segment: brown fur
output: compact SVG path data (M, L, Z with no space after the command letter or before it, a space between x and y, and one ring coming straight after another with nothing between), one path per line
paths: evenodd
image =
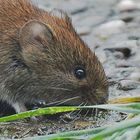
M21 109L26 102L34 102L35 100L42 99L46 100L48 103L55 102L72 98L77 97L77 99L73 99L65 103L71 105L79 105L82 103L93 104L104 103L108 96L107 91L108 87L106 77L102 66L95 55L79 37L75 31L73 27L69 18L65 15L59 18L45 11L39 9L35 6L25 0L0 0L0 92L0 99L5 100L12 105L16 103L21 104ZM76 67L82 67L86 70L86 77L82 80L77 79L74 75L73 72ZM32 28L37 26L38 29Z

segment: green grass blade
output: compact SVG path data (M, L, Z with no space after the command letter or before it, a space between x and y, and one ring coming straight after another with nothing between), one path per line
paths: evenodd
M122 112L132 113L135 114L139 114L140 112L140 104L138 103L132 103L130 104L111 104L101 105L87 106L83 106L79 107L77 106L69 107L71 106L65 107L67 106L61 107L54 107L40 108L36 110L32 110L30 111L24 112L17 114L5 117L0 118L0 122L4 122L11 121L15 120L22 119L34 116L38 116L46 114L56 114L56 113L72 111L80 109L93 108L105 109L114 110Z
M35 140L85 140L80 138L76 138L64 137L58 137L56 138L49 138L39 139L39 138ZM32 138L31 140L33 140ZM29 139L28 138L28 140L29 140Z
M48 107L46 108L41 108L34 110L23 112L18 114L12 115L5 117L0 118L0 122L4 122L11 121L15 120L22 119L34 116L38 116L46 114L54 114L62 112L67 112L77 110L79 109L76 107Z
M104 109L117 111L129 113L138 114L140 113L140 103L131 103L129 104L111 104L99 105L89 106L79 107L82 108L93 108Z
M129 128L134 128L140 125L140 117L136 118L134 118L130 120L119 122L121 123L115 123L115 125L110 127L109 127L101 132L92 137L90 140L102 140L109 136L110 136L115 133L118 132L120 132L126 129L127 130Z

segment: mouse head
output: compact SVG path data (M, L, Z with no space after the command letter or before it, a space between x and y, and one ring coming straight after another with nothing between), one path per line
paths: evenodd
M47 23L42 21L32 20L26 23L22 28L20 32L19 42L21 47L21 52L22 60L28 68L27 76L29 80L23 79L27 81L26 87L24 88L24 92L28 93L27 96L32 96L33 100L37 99L41 99L45 100L49 103L52 104L56 103L57 104L73 105L88 104L88 105L105 103L108 97L108 86L105 74L103 68L101 64L95 55L79 37L73 28L70 21L67 19L58 19L52 16Z

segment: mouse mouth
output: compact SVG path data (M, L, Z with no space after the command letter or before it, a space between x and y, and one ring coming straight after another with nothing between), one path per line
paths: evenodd
M86 95L87 101L88 103L86 104L90 105L94 105L103 104L107 103L108 97L108 95L104 96L103 97L104 93L99 92L101 93L94 92L94 94L90 92L91 93L87 93L87 97ZM101 95L102 95L102 96L101 97Z

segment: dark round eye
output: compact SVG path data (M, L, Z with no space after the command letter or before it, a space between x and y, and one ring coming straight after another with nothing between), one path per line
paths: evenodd
M86 73L84 69L82 68L76 68L75 70L75 74L74 72L76 78L80 79L81 80L85 78L86 77Z

